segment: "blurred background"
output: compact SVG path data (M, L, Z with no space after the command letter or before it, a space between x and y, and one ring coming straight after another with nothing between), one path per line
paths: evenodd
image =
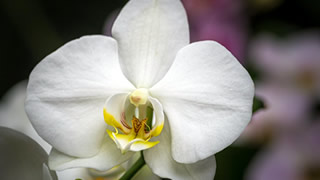
M190 25L191 42L211 39L219 42L230 50L250 73L255 82L256 88L256 96L264 102L264 108L255 111L251 122L240 138L232 145L216 155L218 167L215 180L320 180L320 20L320 1L312 0L182 0L187 12ZM99 0L84 1L68 0L70 1L58 0L53 1L45 0L1 0L0 5L1 38L0 45L0 95L2 99L1 108L7 107L11 88L18 83L27 79L34 66L44 57L68 41L85 35L96 34L110 34L112 23L120 8L124 6L126 0L103 1ZM8 112L8 110L0 110L0 112Z

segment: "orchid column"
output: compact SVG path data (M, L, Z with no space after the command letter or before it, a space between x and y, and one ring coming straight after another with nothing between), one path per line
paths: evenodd
M175 179L213 179L216 165L213 155L232 143L240 134L251 118L251 110L254 91L252 80L247 72L227 49L213 41L203 41L189 44L189 34L186 14L180 0L131 0L122 10L114 24L111 37L97 35L84 37L70 42L49 55L36 66L30 76L26 102L26 111L37 131L54 149L50 152L49 167L58 170L75 167L86 167L102 170L107 170L126 161L136 152L142 150L147 164L153 172L161 177Z

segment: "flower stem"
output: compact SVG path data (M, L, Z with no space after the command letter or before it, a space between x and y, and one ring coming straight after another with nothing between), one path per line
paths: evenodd
M140 157L128 171L126 171L126 173L119 179L122 180L130 180L141 168L145 165L145 161L143 156L143 152L141 150L141 155Z

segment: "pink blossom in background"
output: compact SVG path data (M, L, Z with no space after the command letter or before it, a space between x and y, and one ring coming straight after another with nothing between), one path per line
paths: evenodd
M266 108L254 114L252 120L240 138L238 142L262 143L271 138L276 138L286 131L291 131L306 123L310 118L314 101L319 98L320 92L320 33L314 32L306 32L298 34L292 35L283 39L277 38L271 35L260 35L254 39L250 44L249 55L253 65L261 74L259 81L256 84L256 95L264 100Z
M263 109L256 112L253 116L251 121L247 127L238 140L238 143L260 144L282 135L282 133L296 129L305 124L310 114L311 103L311 99L306 95L282 85L271 82L256 83L256 96L260 97L263 100L266 107Z
M120 9L116 9L118 10L115 10L108 15L105 21L103 26L102 31L103 34L109 36L113 36L111 34L113 24L117 17L120 12Z
M287 152L291 150L289 149L280 148L278 149L271 149L267 150L261 154L260 154L255 158L253 163L249 167L249 171L246 179L249 180L300 180L299 178L295 178L300 176L300 173L295 170L298 169L296 161L292 156L292 152Z
M223 45L235 55L241 63L243 63L246 50L247 32L247 20L244 11L244 2L240 0L239 1L225 0L182 0L187 11L190 27L190 36L192 42L196 41L205 40L213 40L217 41Z
M292 133L287 134L278 139L268 148L261 153L254 159L252 164L249 166L246 180L315 180L320 179L320 146L319 142L320 134L320 125L319 121L316 123L312 123L306 126L301 126L300 130Z
M251 59L253 59L253 63L259 71L263 72L263 80L276 81L288 87L296 89L308 95L320 97L320 32L303 32L305 33L296 34L284 39L277 38L274 36L265 34L258 37L251 43L250 54Z

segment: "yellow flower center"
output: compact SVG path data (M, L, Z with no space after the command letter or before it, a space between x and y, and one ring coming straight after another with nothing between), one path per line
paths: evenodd
M103 111L104 117L105 122L109 125L114 127L115 131L107 130L107 132L110 137L116 144L123 154L129 151L139 151L150 148L154 146L160 142L155 140L155 142L149 141L152 137L157 136L161 133L163 127L163 123L160 123L153 126L153 119L153 109L151 104L148 100L149 94L147 89L137 89L129 95L129 100L132 105L130 105L121 112L120 119L115 119L113 115L107 112L105 107Z

